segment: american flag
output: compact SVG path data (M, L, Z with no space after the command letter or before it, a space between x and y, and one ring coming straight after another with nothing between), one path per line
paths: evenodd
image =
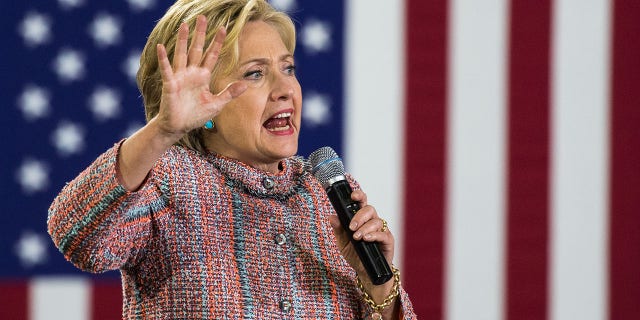
M299 153L305 156L320 146L330 145L344 156L348 170L358 179L379 213L388 219L397 241L396 263L402 271L402 280L420 319L542 319L569 320L640 319L640 2L633 0L495 0L315 1L273 0L272 5L293 15L298 31L297 65L304 95L303 128ZM172 2L167 0L49 1L27 0L0 4L5 44L0 52L3 76L0 82L4 100L2 188L3 209L0 215L0 319L118 319L122 305L118 272L94 275L79 272L54 248L46 232L46 211L60 188L112 144L144 124L142 101L133 81L139 54L152 27Z

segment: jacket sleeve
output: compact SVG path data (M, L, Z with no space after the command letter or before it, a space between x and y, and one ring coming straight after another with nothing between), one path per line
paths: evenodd
M400 293L398 299L400 299L402 315L402 319L417 319L417 317L415 313L414 312L413 307L408 295L404 289L404 288L400 287Z
M101 155L72 181L66 184L50 206L47 221L48 231L55 244L66 259L82 270L93 272L101 272L120 268L133 258L143 249L152 233L155 216L168 208L169 204L166 185L154 167L139 191L129 192L117 180L117 159L121 141Z

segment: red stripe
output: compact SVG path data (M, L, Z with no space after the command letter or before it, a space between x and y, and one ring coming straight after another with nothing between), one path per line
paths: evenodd
M611 121L610 226L610 248L609 309L610 319L640 319L640 23L640 3L636 0L618 0L614 2L613 15L612 96Z
M443 292L444 266L445 195L446 131L447 36L448 0L408 0L406 9L407 23L406 29L407 41L405 66L406 74L405 155L404 242L403 285L410 295L417 315L422 319L442 319L444 300Z
M99 320L122 319L122 302L123 304L121 282L118 280L93 280L91 287L91 320Z
M511 21L510 29L508 111L508 164L506 270L506 296L505 311L506 319L526 319L539 320L547 318L548 240L549 206L549 179L550 157L549 153L550 75L550 35L551 13L550 0L512 0L510 9Z
M25 320L29 319L29 308L28 304L29 298L29 291L28 282L20 281L4 280L0 282L0 319Z

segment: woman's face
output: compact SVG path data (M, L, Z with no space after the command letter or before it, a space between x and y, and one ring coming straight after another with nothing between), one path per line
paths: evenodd
M214 81L214 92L219 92L231 82L241 80L248 84L248 89L242 94L224 107L222 111L214 118L216 130L207 135L207 146L209 150L225 156L239 160L266 171L277 172L279 161L296 153L301 119L301 87L295 75L295 68L293 56L286 48L277 30L263 21L254 21L246 24L238 39L239 51L239 62L237 70L228 76Z

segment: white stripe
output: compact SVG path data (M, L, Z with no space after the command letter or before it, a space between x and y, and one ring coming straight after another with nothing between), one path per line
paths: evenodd
M609 48L610 8L607 0L557 0L554 7L553 72L552 101L553 109L552 142L552 201L550 318L558 320L571 319L607 319L607 314L607 267L607 217L608 199L607 195L608 167L607 156L608 144Z
M89 319L90 293L90 285L86 279L75 277L43 277L30 280L30 295L29 299L31 320L84 320Z
M396 240L395 261L396 265L400 265L402 258L402 198L403 157L404 67L404 25L404 15L402 2L377 0L373 1L346 1L345 72L346 89L344 99L346 108L345 133L345 158L347 170L353 174L367 194L369 202L376 208L379 214L387 220Z
M450 106L448 130L449 142L447 196L448 219L447 242L446 319L485 319L498 320L503 318L503 272L505 149L505 71L507 11L506 0L456 0L451 2L450 21L450 35L449 96Z

